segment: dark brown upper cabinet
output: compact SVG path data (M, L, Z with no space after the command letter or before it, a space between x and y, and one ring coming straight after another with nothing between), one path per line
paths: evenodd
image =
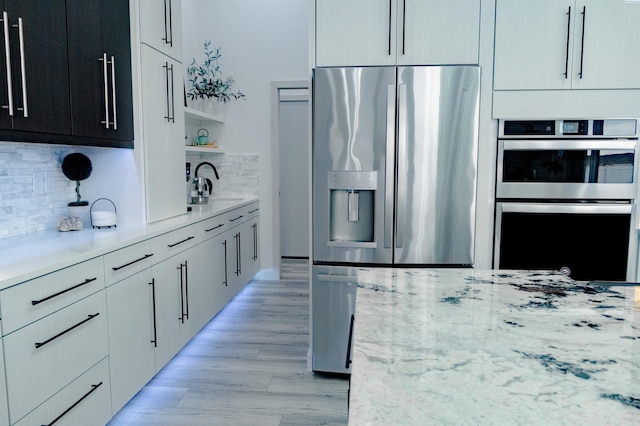
M45 3L34 0L5 0L1 2L2 8L0 37L0 140L30 142L133 148L133 118L129 0L51 0Z
M129 18L129 2L125 0L67 0L67 25L69 49L69 65L72 135L87 138L96 138L120 141L132 141L133 136L132 82L131 71L131 56Z

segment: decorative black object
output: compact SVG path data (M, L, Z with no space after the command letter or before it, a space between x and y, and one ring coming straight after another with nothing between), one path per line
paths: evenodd
M92 165L90 159L85 155L81 153L73 153L66 155L62 162L62 169L63 173L68 179L76 181L76 187L77 201L68 203L68 206L88 206L88 201L81 201L80 188L80 181L88 178L92 171Z

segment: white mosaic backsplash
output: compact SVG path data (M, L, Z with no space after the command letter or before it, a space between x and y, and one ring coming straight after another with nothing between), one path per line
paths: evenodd
M61 158L72 151L72 148L58 145L40 145L14 142L8 143L0 142L0 238L40 231L54 227L58 216L67 214L67 203L75 200L75 183L67 179L61 171Z
M220 179L216 180L211 168L207 166L202 166L199 171L199 175L212 179L215 196L222 197L255 196L259 196L259 166L258 155L239 155L229 154L214 156L204 156L200 157L201 154L187 153L186 157L186 161L191 163L191 176L195 177L195 170L198 164L206 161L211 163L216 167Z

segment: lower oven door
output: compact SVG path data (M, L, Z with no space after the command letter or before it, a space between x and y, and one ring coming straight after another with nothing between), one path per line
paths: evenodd
M515 203L503 202L496 205L496 225L494 251L494 267L500 269L533 269L562 270L575 280L627 280L631 225L633 205L629 204L569 203Z

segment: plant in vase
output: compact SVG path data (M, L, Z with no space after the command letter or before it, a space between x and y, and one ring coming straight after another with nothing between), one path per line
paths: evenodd
M205 58L201 65L194 57L191 65L187 68L187 72L191 86L187 94L188 99L194 101L203 100L205 105L209 105L213 109L220 105L224 105L232 100L245 99L245 95L239 90L233 91L235 81L232 76L224 77L221 69L220 59L222 55L221 51L221 47L211 48L211 41L204 41L204 54Z

